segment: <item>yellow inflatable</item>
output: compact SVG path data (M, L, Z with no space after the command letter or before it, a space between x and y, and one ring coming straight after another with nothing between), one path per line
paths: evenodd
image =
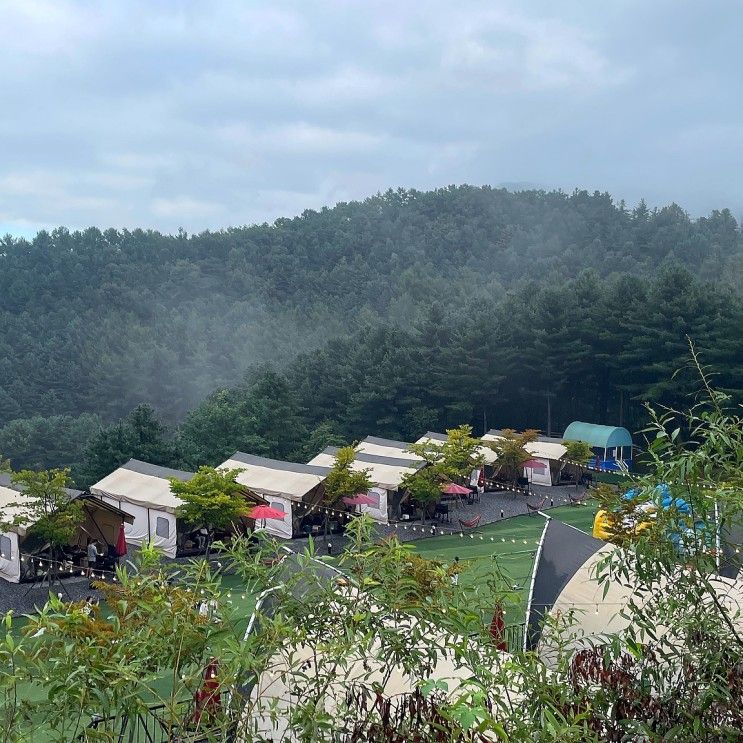
M594 520L592 534L593 537L607 541L610 539L611 533L608 529L609 523L608 515L606 511L602 509L597 512Z
M594 521L592 533L593 537L606 541L610 541L622 532L627 536L636 535L651 526L652 522L646 519L656 511L655 507L644 503L638 510L637 516L623 516L608 512L602 509L597 512Z

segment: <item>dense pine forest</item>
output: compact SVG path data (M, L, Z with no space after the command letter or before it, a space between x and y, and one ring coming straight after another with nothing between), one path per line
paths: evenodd
M427 429L470 421L479 433L484 426L536 427L558 433L574 418L642 427L644 401L687 406L697 387L688 369L690 337L721 388L743 397L743 235L727 209L693 220L676 205L650 211L643 202L631 210L604 193L520 192L470 187L453 187L425 193L401 190L272 223L195 235L132 231L41 232L31 241L4 238L0 247L0 452L18 465L70 465L79 484L88 484L130 456L179 467L218 462L237 448L258 454L304 460L326 444L347 441L370 433L409 440Z

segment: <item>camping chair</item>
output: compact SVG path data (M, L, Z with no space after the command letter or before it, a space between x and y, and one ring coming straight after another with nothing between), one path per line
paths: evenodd
M532 497L526 500L527 512L529 516L534 515L538 513L544 506L547 500L547 496L542 496L544 497L538 498Z
M582 505L588 499L589 495L588 490L581 492L573 492L569 493L569 498L571 505Z
M459 519L460 527L463 533L469 531L473 531L479 526L481 521L482 515L480 514L469 520L465 520Z

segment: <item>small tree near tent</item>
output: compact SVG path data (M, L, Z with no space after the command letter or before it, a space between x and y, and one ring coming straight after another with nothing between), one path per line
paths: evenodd
M447 437L445 441L429 440L409 445L407 450L424 459L428 466L434 470L442 481L447 480L465 482L473 468L482 464L483 458L478 451L481 444L480 440L472 436L472 427L468 425L463 425L446 431Z
M329 508L336 506L344 497L352 497L358 494L367 492L372 486L368 469L357 470L351 469L357 455L353 446L340 447L336 454L334 463L325 479L324 492L322 503ZM327 538L329 527L329 513L325 513L324 532Z
M206 556L209 556L215 531L228 529L242 518L247 516L251 507L246 497L245 488L235 480L242 470L238 469L228 470L218 470L212 467L202 466L189 481L185 482L170 477L171 492L184 502L176 510L177 516L192 526L207 528Z
M503 476L508 481L515 484L523 468L523 463L532 458L525 447L531 442L536 441L540 433L534 429L528 429L520 433L512 429L504 429L501 434L501 438L494 441L482 441L486 444L497 454L497 473Z
M83 504L71 498L68 488L71 484L68 469L56 469L39 471L27 470L13 472L6 466L4 471L10 471L12 484L20 489L18 500L12 505L17 507L15 514L9 520L0 515L0 525L9 527L20 526L26 527L28 537L32 537L46 548L50 563L55 561L59 548L68 545L74 539L77 530L84 519ZM48 574L51 580L52 571L48 570Z
M593 452L590 446L587 442L581 441L565 440L563 443L566 449L566 457L570 464L578 467L579 472L579 476L576 481L576 487L583 474L583 469L593 456Z
M443 441L429 440L409 445L408 451L424 459L427 466L413 473L407 474L401 483L401 488L407 491L412 499L422 507L424 524L426 511L441 498L441 485L448 481L464 483L473 469L482 465L483 457L479 452L480 440L472 436L472 428L468 425L463 425L447 430L447 439Z
M442 456L438 466L440 473L451 480L465 483L472 470L483 464L483 455L478 451L481 444L480 440L472 436L472 427L468 425L462 425L456 428L447 430L447 439L443 444L441 451Z
M400 487L409 494L410 498L420 506L422 514L422 524L426 523L426 514L432 505L438 502L442 495L441 486L442 478L434 467L430 466L405 475L401 482Z

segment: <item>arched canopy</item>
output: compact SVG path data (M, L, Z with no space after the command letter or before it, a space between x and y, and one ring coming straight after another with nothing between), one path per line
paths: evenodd
M632 447L633 443L630 432L625 428L593 424L574 420L566 429L563 436L563 440L582 441L587 443L592 447L604 448L625 447Z

